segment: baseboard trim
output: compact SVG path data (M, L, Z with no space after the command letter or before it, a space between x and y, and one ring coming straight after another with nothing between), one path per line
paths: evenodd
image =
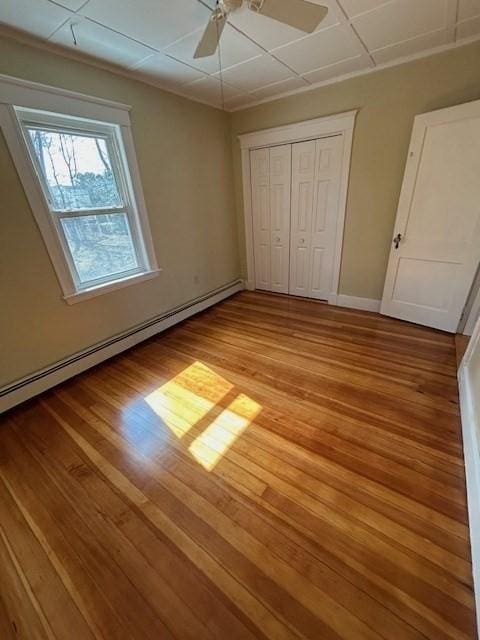
M328 300L329 304L344 307L361 310L376 312L380 312L381 300L338 294L332 294Z
M90 368L174 325L244 289L243 279L235 281L188 302L134 327L129 330L74 354L45 368L4 387L0 388L0 413L5 411Z
M244 282L244 286L246 290L254 291L256 289L255 284L256 283L252 280L245 279Z

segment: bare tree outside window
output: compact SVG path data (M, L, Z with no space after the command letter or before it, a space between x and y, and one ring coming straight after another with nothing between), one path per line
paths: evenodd
M61 226L81 283L138 268L138 263L131 234L127 213L120 211L123 203L113 171L106 139L100 137L29 127L28 131L37 158L39 169L47 188L52 210L60 213L87 212L92 209L91 215L61 217ZM105 210L112 209L112 212L94 213L98 209Z

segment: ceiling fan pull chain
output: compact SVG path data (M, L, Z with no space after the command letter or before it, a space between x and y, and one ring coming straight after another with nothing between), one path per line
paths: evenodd
M216 23L217 32L218 50L219 70L220 86L221 100L221 104L222 110L225 110L225 99L224 95L223 74L222 63L221 48L221 44L220 39L221 33L218 22Z

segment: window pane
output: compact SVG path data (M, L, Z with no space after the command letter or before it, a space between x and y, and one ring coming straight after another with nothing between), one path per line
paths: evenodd
M130 231L127 215L123 213L81 216L61 219L61 223L81 282L82 283L138 268L138 264Z
M28 131L43 174L46 178L52 209L65 211L98 208L121 207L122 203L113 172L106 142L103 138L85 135L47 131L29 127Z

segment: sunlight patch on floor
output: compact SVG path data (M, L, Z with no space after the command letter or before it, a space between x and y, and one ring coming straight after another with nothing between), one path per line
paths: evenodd
M251 423L261 410L261 406L243 394L239 394L231 404L224 410L217 417L194 441L189 448L191 454L208 471L212 470L218 462L243 432Z
M145 401L156 414L177 438L181 439L211 411L215 412L215 408L228 393L232 391L234 385L202 363L198 361L189 366L163 385L145 397ZM240 392L228 406L217 415L191 443L187 451L208 471L212 470L222 457L261 411L261 405Z
M200 362L195 362L159 388L144 398L150 407L177 437L181 438L215 406L233 386ZM191 391L187 386L190 381L201 387L207 384L210 391L208 399L200 392Z

